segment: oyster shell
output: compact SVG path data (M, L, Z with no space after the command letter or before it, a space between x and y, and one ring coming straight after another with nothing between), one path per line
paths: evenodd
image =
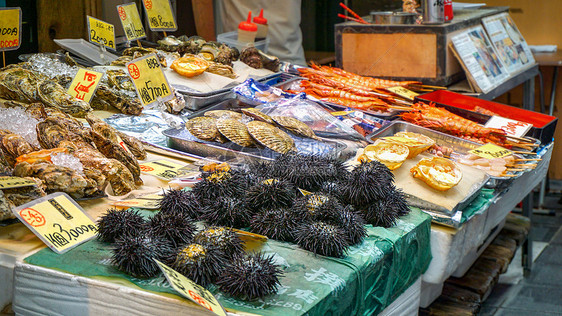
M14 166L16 162L17 157L37 150L30 144L21 136L10 132L6 130L0 130L0 148L4 154L4 156L9 165Z
M410 171L414 178L417 178L423 181L428 185L433 188L440 191L445 191L457 185L462 180L462 171L455 163L448 159L440 157L435 157L431 158L422 158L415 166L410 169Z
M241 109L242 113L256 120L262 121L270 124L274 124L273 120L269 115L265 114L258 109L254 108L243 108L245 109Z
M201 46L201 48L198 54L208 61L215 61L215 60L221 52L221 51L217 42L215 42L209 41L211 42L207 42Z
M133 57L131 56L123 55L125 56L121 56L115 60L111 62L110 66L126 66L127 63L133 60Z
M256 144L254 140L248 131L246 125L239 121L235 119L227 118L229 119L221 119L217 120L216 125L220 133L228 139L233 142L243 147L252 147Z
M122 113L132 115L140 115L143 109L142 103L138 97L132 97L118 90L112 89L107 85L100 83L93 98L91 102L92 106L98 109L106 109L112 106L120 110Z
M320 140L314 133L314 132L309 126L302 122L292 117L284 116L271 116L272 119L279 125L285 128L295 134L301 136L318 140Z
M119 136L124 142L128 148L135 157L140 160L145 160L147 156L144 146L141 141L137 139L138 138L126 134L119 131L116 132Z
M220 134L218 129L216 125L216 118L211 117L202 116L204 117L197 117L190 120L186 122L186 127L189 132L194 136L202 140L208 141L212 141L216 139Z
M276 127L272 125L265 122L259 121L251 121L246 124L248 131L255 140L274 151L284 154L292 150L296 150L294 142L292 138L288 134Z
M212 110L204 113L204 116L218 118L216 119L225 118L230 118L238 120L242 119L242 114L240 113L228 110Z
M174 36L170 35L156 42L159 44L159 49L170 52L176 52L179 48L181 45L185 45L185 43Z
M185 46L182 47L179 52L182 54L187 53L196 54L200 51L202 46L206 43L205 39L199 36L192 36L188 38L188 39Z
M109 86L117 89L121 89L131 91L135 91L135 88L129 76L122 70L118 69L119 70L108 70L106 71L107 79Z
M278 58L274 56L266 54L260 50L254 47L247 47L241 52L240 56L240 60L249 66L256 69L265 68L275 72L279 71L280 62Z
M57 108L64 112L77 117L84 117L88 112L93 111L89 104L68 94L64 88L58 84L49 80L41 82L38 86L38 95L41 101L47 105Z
M239 76L234 73L234 69L232 67L222 63L216 62L209 62L209 67L206 69L206 73L207 72L223 76L229 78L234 79L238 77Z
M43 189L42 181L36 178L27 178L34 180L38 185L16 188L6 189L0 190L0 222L7 219L16 218L12 210L18 206L32 201L38 198L46 195Z

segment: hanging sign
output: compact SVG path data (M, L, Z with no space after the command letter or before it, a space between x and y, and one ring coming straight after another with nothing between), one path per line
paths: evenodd
M505 148L495 145L491 143L488 143L484 145L469 151L471 153L487 159L501 158L509 155L513 154L513 152Z
M95 223L73 199L65 193L57 192L35 200L20 206L14 210L15 215L23 223L50 248L57 253L61 254L95 237L97 230Z
M174 15L172 11L170 1L168 0L143 0L143 5L148 18L149 26L152 31L176 31L177 27Z
M146 35L139 13L137 9L136 3L132 2L127 4L117 5L118 14L128 41L137 40L146 37Z
M160 62L155 54L150 54L134 60L126 64L128 72L134 84L140 99L144 107L148 107L160 101L162 102L167 101L174 97L166 78L160 66Z
M115 34L114 25L100 20L90 16L87 16L87 20L89 36L89 41L93 43L103 45L107 47L116 50L115 41Z
M90 102L94 94L103 75L102 73L83 68L79 68L77 73L67 91L71 95L75 97L88 103Z
M21 8L17 7L13 7L9 8L0 8L0 51L16 50L20 47L21 43L21 27L22 19Z
M172 287L178 292L185 297L205 308L217 315L226 316L227 314L218 301L209 291L166 265L155 259L153 260L158 264L164 275Z

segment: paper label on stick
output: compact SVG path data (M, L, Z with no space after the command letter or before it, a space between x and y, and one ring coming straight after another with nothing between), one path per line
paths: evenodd
M169 0L143 0L143 3L149 24L150 29L153 31L176 31L177 27L174 15L171 9L171 5Z
M88 103L90 102L94 94L103 75L102 73L83 68L79 68L77 73L67 91L71 95L75 97Z
M142 103L144 107L149 107L155 103L167 101L174 97L168 82L160 66L160 62L155 54L150 54L134 60L126 64L127 69Z
M401 86L396 86L394 87L390 87L386 88L386 90L402 97L407 99L411 101L413 101L415 97L419 95L419 94L412 91Z
M16 50L20 47L21 43L21 25L22 21L21 8L17 7L10 8L0 8L0 51Z
M112 49L116 49L115 42L115 32L113 24L108 23L90 16L87 16L87 21L89 33L89 41L96 44L100 44Z
M148 209L158 209L160 206L160 201L163 196L159 194L151 194L132 199L114 201L109 204L121 207L134 207Z
M495 145L491 143L488 143L484 145L474 149L470 151L469 152L478 156L489 159L500 158L513 154L513 152L505 148Z
M148 174L153 175L165 180L170 180L178 176L178 170L184 166L184 165L167 160L163 159L159 160L140 164L140 168L141 172Z
M0 176L0 189L6 189L23 187L30 186L34 186L38 184L34 181L29 179L19 177L5 176Z
M57 253L61 254L95 237L97 228L94 222L75 201L70 198L66 193L58 192L46 196L20 206L14 210L15 216L23 223L48 246Z
M514 120L506 118L499 116L493 116L486 122L485 127L503 129L509 136L521 137L525 135L533 125L532 124Z
M135 2L130 3L121 5L117 5L117 9L119 17L123 27L127 40L131 41L140 39L146 37L145 31Z
M164 275L172 287L178 292L185 297L205 308L217 315L226 316L227 314L216 298L206 289L159 261L155 259L153 260L158 264Z

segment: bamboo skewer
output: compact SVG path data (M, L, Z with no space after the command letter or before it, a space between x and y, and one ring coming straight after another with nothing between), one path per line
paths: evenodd
M526 169L518 168L508 168L505 170L510 171L526 171Z
M512 151L513 153L520 154L525 154L536 155L538 154L530 151Z
M528 161L540 161L543 159L539 158L531 158L527 159L515 159L513 160L517 162Z
M504 177L518 177L519 175L506 174L502 174L499 176Z

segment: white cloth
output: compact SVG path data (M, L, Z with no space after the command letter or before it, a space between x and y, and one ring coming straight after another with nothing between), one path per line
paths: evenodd
M218 34L237 30L240 22L246 20L250 10L252 13L252 18L258 15L262 8L265 10L263 15L268 21L268 37L270 41L268 53L277 57L281 60L295 64L305 66L306 62L304 56L304 51L302 45L302 33L300 29L301 13L301 0L215 0L215 6L216 28Z

